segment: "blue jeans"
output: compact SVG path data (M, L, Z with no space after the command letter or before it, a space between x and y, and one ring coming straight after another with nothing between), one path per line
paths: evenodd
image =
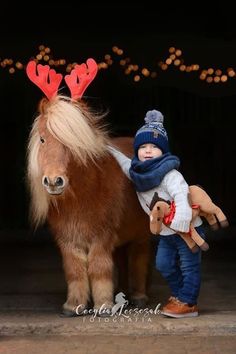
M165 279L170 287L173 296L177 297L181 301L190 304L197 304L197 301L199 294L201 282L201 250L195 253L191 251L183 239L179 235L175 234L174 235L164 236L160 236L160 238L156 258L156 267ZM205 239L203 229L201 226L196 228L197 232Z

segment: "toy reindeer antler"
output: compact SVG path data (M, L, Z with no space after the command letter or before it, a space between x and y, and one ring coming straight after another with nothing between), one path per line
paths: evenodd
M63 75L58 73L53 69L50 69L49 65L44 65L38 64L36 67L36 62L32 60L27 64L26 71L27 75L31 81L37 85L44 93L49 100L57 93L58 89L63 78Z
M80 65L75 65L75 67L71 72L70 74L65 76L65 80L70 90L72 99L76 99L81 98L84 92L88 86L93 80L97 74L98 68L97 64L94 59L90 58L86 60L86 64L84 63Z

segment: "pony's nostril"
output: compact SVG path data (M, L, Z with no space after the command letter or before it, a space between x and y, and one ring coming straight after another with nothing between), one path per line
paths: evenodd
M55 186L61 187L64 186L64 179L61 177L56 177L55 182Z
M44 177L43 180L43 185L48 186L49 186L49 181L48 177Z

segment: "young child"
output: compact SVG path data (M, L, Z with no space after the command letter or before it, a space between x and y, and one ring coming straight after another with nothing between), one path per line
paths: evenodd
M199 295L200 285L201 281L200 268L201 259L200 250L196 253L192 252L184 241L176 232L188 232L192 215L192 210L188 201L188 185L182 175L178 170L181 161L175 156L170 153L168 141L168 137L163 125L163 114L157 110L147 111L145 119L145 125L140 128L136 133L134 140L134 151L135 155L132 160L113 147L108 148L120 165L123 171L133 182L141 205L145 212L149 215L150 211L149 207L155 192L162 198L166 200L174 201L176 206L176 212L169 228L163 225L160 235L156 258L156 267L161 273L166 280L171 290L172 294L167 303L162 310L162 314L171 317L177 318L198 316L197 300ZM194 226L199 234L204 238L204 234L201 225L202 221L198 216L194 222Z

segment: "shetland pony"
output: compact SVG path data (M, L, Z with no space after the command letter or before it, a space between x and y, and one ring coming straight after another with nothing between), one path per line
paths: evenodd
M95 113L80 101L68 97L56 95L47 95L49 99L43 98L39 105L39 113L34 121L29 138L27 162L27 174L31 197L31 219L35 227L47 221L61 253L67 286L67 298L62 310L64 316L74 316L79 305L81 309L86 308L91 301L94 308L112 309L115 289L114 275L116 267L122 266L127 261L129 268L129 273L124 275L124 269L119 269L121 277L128 278L130 298L138 306L144 305L148 299L146 293L149 258L149 246L150 235L148 219L139 204L133 187L121 170L117 162L109 152L107 147L112 144L125 153L130 154L132 150L132 140L128 138L121 138L111 139L102 122L102 117ZM127 245L127 260L123 261L115 255L122 253L122 245Z

